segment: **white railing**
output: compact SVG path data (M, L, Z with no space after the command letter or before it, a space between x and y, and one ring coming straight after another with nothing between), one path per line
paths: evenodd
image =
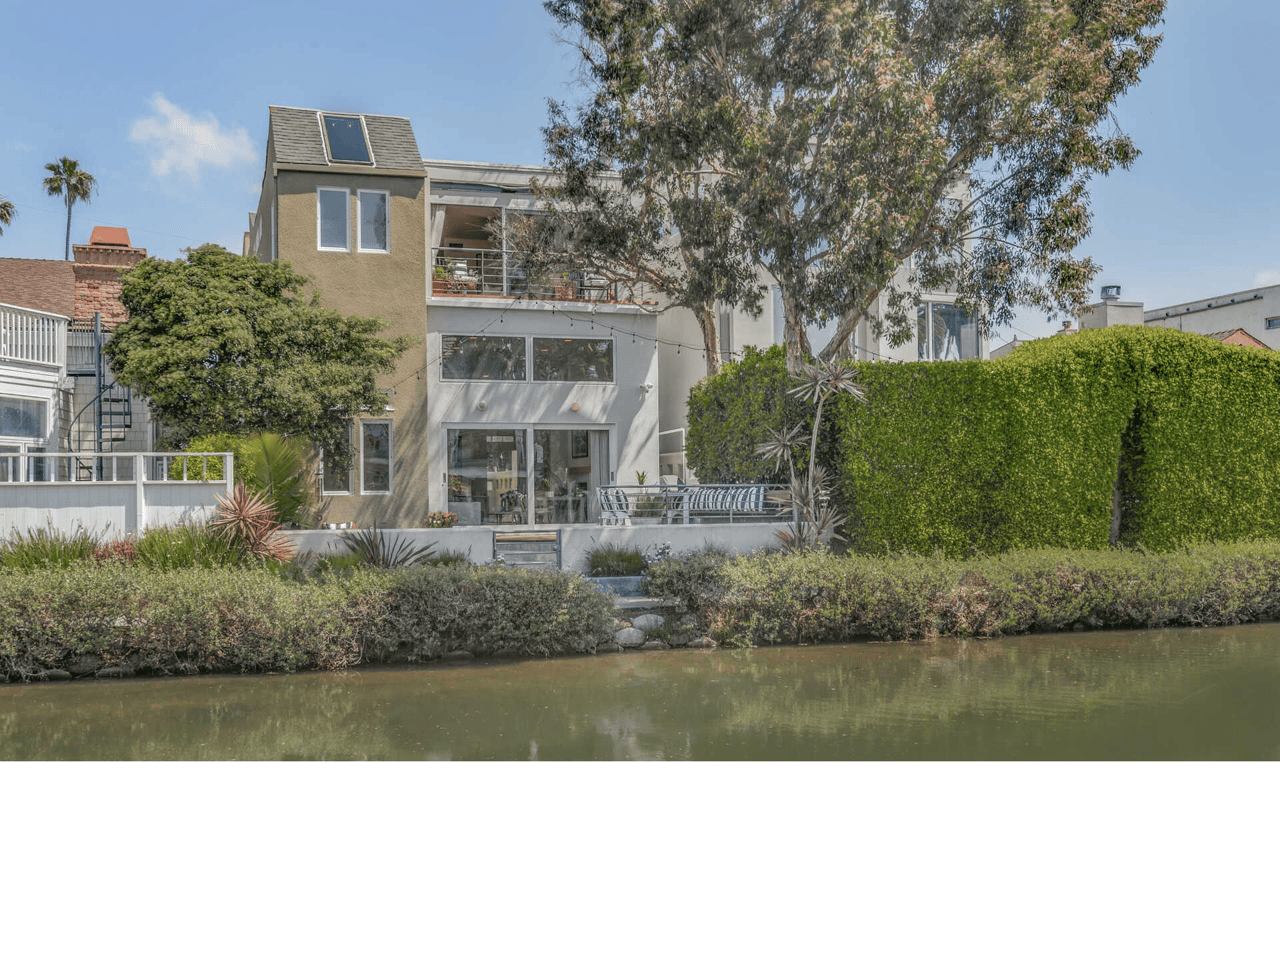
M148 453L121 454L33 453L0 455L0 539L15 531L50 528L69 534L78 528L101 534L111 531L118 535L141 532L144 528L209 519L216 510L218 497L232 494L234 461L232 453Z
M483 248L437 247L433 249L431 287L433 296L466 297L527 297L544 300L604 302L617 302L624 294L619 285L588 271L568 259L534 277L510 255L505 255L501 249ZM633 295L647 295L647 287L640 287Z
M778 498L788 489L782 485L756 484L660 484L656 485L605 485L598 488L601 525L630 525L637 520L673 524L708 523L785 522L791 519L791 508Z
M7 360L61 366L65 363L68 322L68 318L58 315L0 303L0 360Z

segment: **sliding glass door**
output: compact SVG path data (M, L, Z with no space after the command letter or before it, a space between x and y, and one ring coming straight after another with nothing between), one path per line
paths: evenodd
M448 509L458 515L458 524L593 523L598 518L596 488L609 482L608 430L547 429L528 426L498 429L448 429Z

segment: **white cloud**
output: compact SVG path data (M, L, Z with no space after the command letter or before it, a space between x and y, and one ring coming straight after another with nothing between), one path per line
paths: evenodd
M154 114L135 120L129 139L149 145L152 151L151 164L153 172L159 176L166 176L175 171L184 172L193 179L198 177L201 164L224 168L243 163L254 163L259 159L245 128L224 130L218 120L210 114L199 120L167 100L163 95L157 93L149 100Z
M1280 285L1280 270L1274 269L1259 271L1255 276L1253 283L1253 287L1259 287L1276 285Z

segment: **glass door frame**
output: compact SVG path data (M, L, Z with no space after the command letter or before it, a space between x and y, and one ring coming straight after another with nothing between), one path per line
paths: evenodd
M524 454L525 473L524 484L526 508L523 523L502 524L508 526L540 526L534 519L535 487L535 433L539 431L589 432L603 432L607 438L607 477L601 478L596 486L613 483L617 468L616 423L538 423L501 421L489 423L472 422L448 422L441 424L443 453L443 474L445 481L445 502L448 502L448 479L453 466L449 434L454 431L523 431L525 435ZM581 525L590 524L591 506L589 501Z

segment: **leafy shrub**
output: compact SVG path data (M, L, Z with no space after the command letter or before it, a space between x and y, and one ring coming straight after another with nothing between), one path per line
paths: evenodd
M822 552L765 555L731 560L720 572L721 589L702 600L700 609L718 640L733 644L802 644L866 639L919 640L942 636L979 637L1085 628L1141 628L1225 625L1280 617L1280 542L1209 545L1159 555L1139 550L1074 551L1041 549L963 561L913 555L836 557Z
M697 612L715 601L724 589L723 571L730 558L729 552L713 547L708 547L700 552L659 560L650 565L646 571L643 586L645 593L652 597L674 602L687 611Z
M67 535L51 528L42 528L25 532L13 531L8 540L0 544L0 570L11 571L35 570L52 567L65 568L73 564L93 557L96 545L94 537L81 529Z
M205 435L193 438L183 450L189 453L231 451L234 456L234 472L236 481L245 483L250 493L259 494L274 505L281 525L310 526L313 503L313 482L308 450L301 441L268 432L239 436L223 433ZM169 473L172 480L182 477L185 466L187 479L223 480L222 460L208 460L198 457L177 457L171 464Z
M68 669L85 655L97 656L103 666L123 666L144 674L275 671L342 668L358 663L362 632L372 627L363 612L369 583L315 585L290 583L256 569L210 569L157 572L136 566L80 564L51 577L46 574L23 574L0 578L0 674L18 680L51 669Z
M451 550L436 554L426 562L430 565L436 567L447 566L472 566L469 554L461 552L460 550Z
M427 528L450 528L456 525L458 518L456 513L450 512L446 512L435 511L427 514L423 521L423 526Z
M133 538L125 538L107 542L95 548L93 556L97 563L116 562L128 565L134 564L138 558L136 543Z
M629 577L640 576L646 568L646 559L639 549L608 546L600 546L588 551L586 565L592 577Z
M398 650L418 660L435 658L452 651L468 651L480 657L501 653L521 657L539 657L591 652L609 637L614 611L612 600L576 575L485 566L452 566L399 569L385 574L385 592L378 597L377 629L364 653L368 659L386 658Z

